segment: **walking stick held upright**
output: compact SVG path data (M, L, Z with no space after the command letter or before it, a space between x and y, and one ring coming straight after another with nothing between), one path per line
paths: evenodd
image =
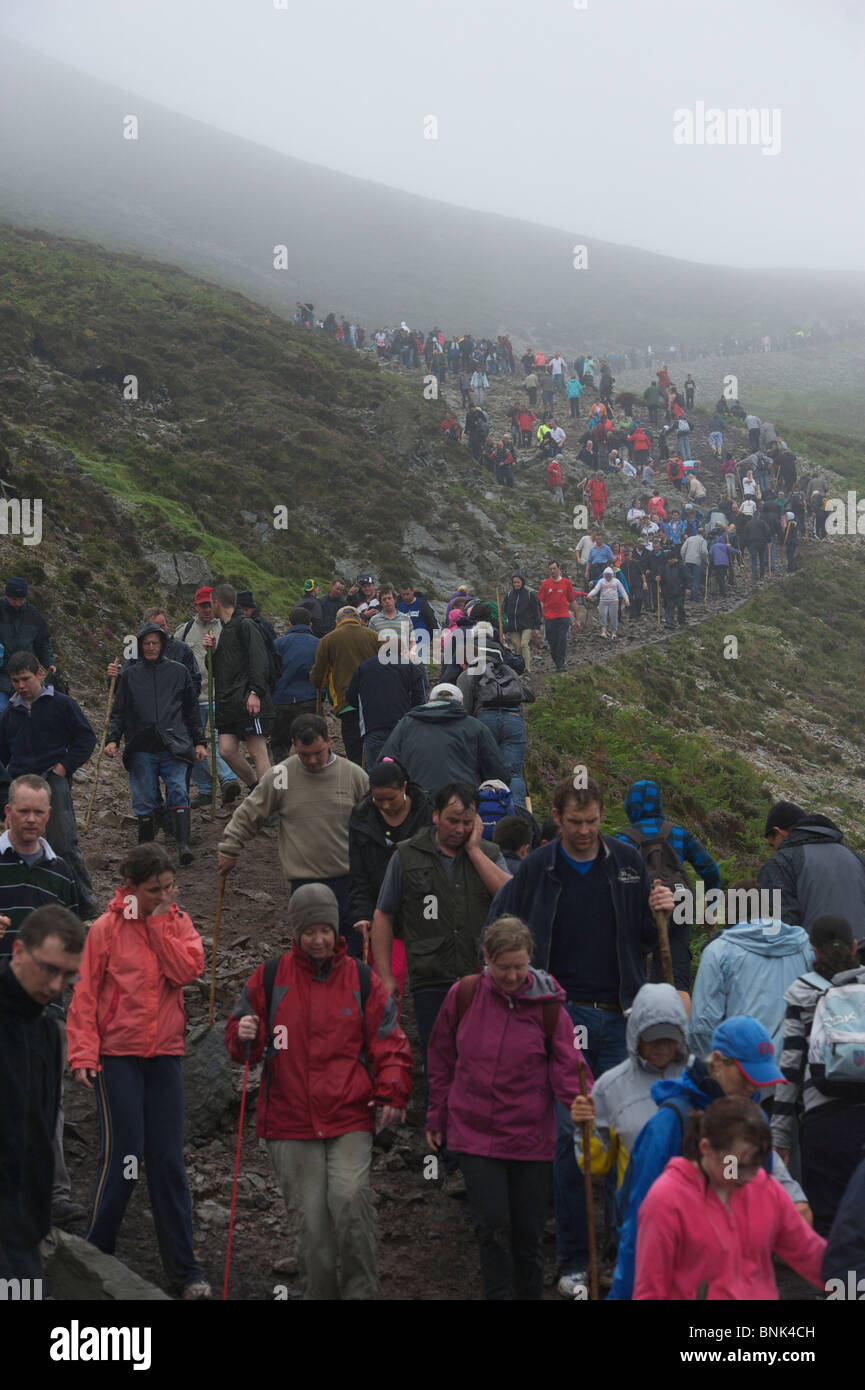
M592 1125L589 1120L581 1123L585 1197L589 1258L590 1294L592 1301L598 1301L598 1267L594 1215L593 1192L590 1154ZM581 1097L587 1097L586 1069L585 1061L578 1062L580 1093Z
M667 918L663 912L659 910L653 913L658 933L660 958L665 982L675 987ZM659 879L655 879L653 887L662 886Z
M98 784L99 771L106 741L117 678L112 676L110 680L106 712L94 771L93 786L86 816L83 829L85 833L89 830Z
M227 1245L222 1296L222 1301L226 1301L229 1277L231 1252L234 1224L239 1167L242 1144L243 1128L247 1091L250 1060L250 1044L247 1040L245 1044L245 1061L234 1172Z
M215 712L213 700L213 649L208 647L207 652L208 690L208 711L210 723L211 749L211 812L215 813L217 794L217 737L215 723ZM211 627L209 635L213 635Z

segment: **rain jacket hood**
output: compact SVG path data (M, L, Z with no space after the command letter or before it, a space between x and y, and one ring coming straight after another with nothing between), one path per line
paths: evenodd
M625 802L625 809L630 823L634 824L643 819L652 817L663 818L662 798L659 786L656 782L644 780L636 782L632 785L626 795Z
M148 621L141 626L137 634L137 646L136 655L139 660L145 659L141 650L141 641L147 635L153 633L157 634L161 642L161 650L160 655L157 660L163 659L168 639L168 634L159 626L152 622Z
M679 995L672 985L647 983L638 992L627 1020L626 1043L631 1061L643 1071L657 1075L658 1071L639 1055L638 1046L641 1035L646 1029L662 1024L674 1025L682 1034L682 1041L677 1049L676 1058L669 1066L684 1065L689 1055L685 1042L687 1031L687 1015Z

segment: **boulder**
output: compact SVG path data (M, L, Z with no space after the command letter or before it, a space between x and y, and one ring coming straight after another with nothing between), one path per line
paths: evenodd
M204 1022L193 1028L187 1036L183 1068L185 1101L186 1139L193 1142L208 1138L221 1128L236 1107L233 1066L225 1047L222 1027L211 1028Z
M195 552L187 551L178 552L150 551L145 553L145 558L157 571L160 582L165 588L195 591L199 587L212 584L212 575L207 561Z
M173 1301L163 1291L134 1273L115 1257L105 1254L80 1237L54 1227L48 1239L42 1246L47 1281L54 1298L65 1301Z

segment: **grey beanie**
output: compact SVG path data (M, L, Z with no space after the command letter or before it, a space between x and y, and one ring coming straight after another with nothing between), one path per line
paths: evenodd
M307 928L315 924L325 924L331 927L338 937L339 931L339 908L336 896L326 884L311 883L302 886L291 894L288 907L288 928L293 940L298 943L302 932Z

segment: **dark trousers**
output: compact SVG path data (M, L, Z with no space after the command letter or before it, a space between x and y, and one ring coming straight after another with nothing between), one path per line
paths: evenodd
M834 1104L830 1102L806 1113L803 1121L801 1142L802 1164L802 1184L814 1216L814 1227L818 1234L828 1237L834 1217L854 1170L862 1159L865 1142L865 1105Z
M299 880L292 880L291 889L292 893L305 884L320 883L329 887L337 899L339 914L339 933L346 938L349 954L357 959L362 959L363 939L360 933L354 929L355 914L351 910L349 902L349 874L330 878Z
M549 619L545 620L545 633L557 672L564 670L566 662L568 634L570 621L568 617Z
M423 1078L424 1116L428 1107L429 1095L427 1057L428 1044L437 1017L449 989L449 987L426 988L413 991L412 999L421 1050L421 1061ZM455 1155L445 1148L440 1151L446 1173L454 1171L458 1166L458 1161Z
M374 766L379 759L383 748L392 731L391 729L376 729L366 734L363 739L364 759L364 767L368 771Z
M316 714L316 700L298 702L288 705L276 705L273 728L270 738L272 755L274 763L283 761L290 755L291 735L291 727L294 721L303 714Z
M347 710L338 716L340 720L342 737L344 745L346 758L359 766L362 764L362 754L363 744L360 732L359 714L357 710Z
M721 597L726 596L727 588L727 576L729 567L725 565L712 565L711 572L717 591Z
M82 917L89 918L97 914L98 908L94 898L91 880L79 843L75 815L68 778L49 771L44 776L51 789L51 811L44 835L55 853L67 861L77 885Z
M18 1279L23 1280L43 1280L43 1267L39 1245L29 1248L0 1243L0 1280ZM31 1297L38 1297L31 1290Z
M100 1132L100 1145L92 1217L86 1239L107 1254L114 1255L117 1235L143 1159L158 1244L168 1278L182 1286L206 1278L193 1250L192 1202L183 1158L184 1108L181 1058L177 1056L138 1057L134 1056L102 1056L95 1085Z
M663 598L665 626L673 628L677 617L680 626L685 627L686 621L684 593L680 593L677 598Z
M786 548L787 568L787 573L794 573L798 568L798 564L796 554L796 545L788 540Z
M505 1160L460 1153L459 1163L465 1182L480 1249L480 1257L485 1299L504 1301L543 1299L543 1235L550 1191L552 1164L547 1161Z
M752 580L757 581L759 572L759 578L765 577L768 567L768 554L766 545L749 546Z
M570 418L579 418L580 414L580 402L578 397L570 397L569 400Z
M629 619L633 622L637 621L641 615L645 592L641 587L635 588L630 597Z

